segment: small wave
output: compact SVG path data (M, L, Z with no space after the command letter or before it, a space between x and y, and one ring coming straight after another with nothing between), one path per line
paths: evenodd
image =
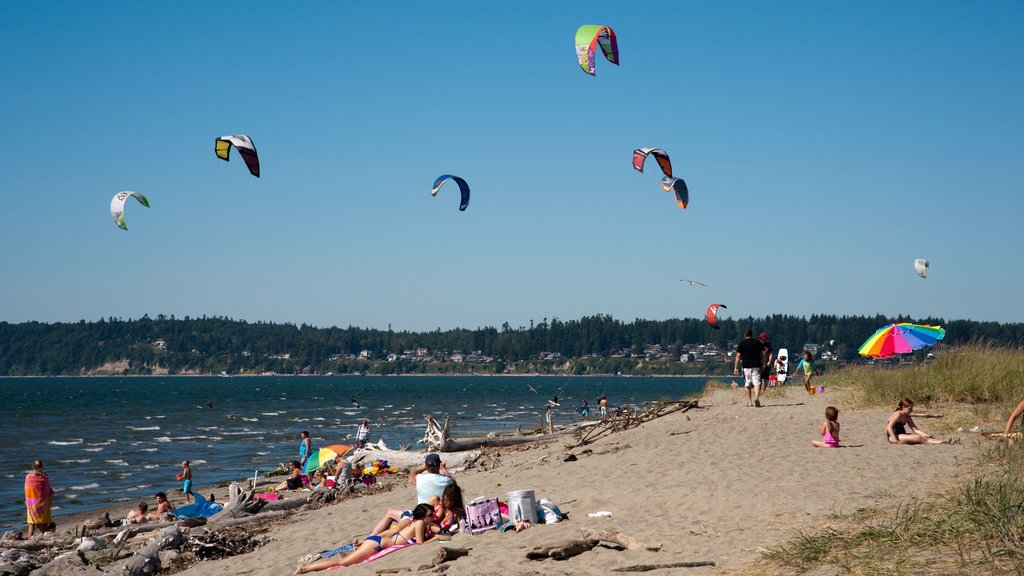
M323 421L326 419L322 417L315 417L311 419L315 421Z
M157 452L160 450L157 448L144 448L140 450L144 452Z
M253 418L245 417L241 417L241 420L249 422L255 422L259 421L259 419L254 417Z
M69 486L69 490L87 490L97 488L101 485L95 482L84 485Z
M64 446L75 445L81 444L84 440L80 438L66 441L61 441L55 440L47 442L50 445Z
M115 465L120 466L128 466L128 463L123 460L119 459L114 459L112 460L105 460L106 463Z
M160 430L160 426L150 426L142 427L130 426L126 426L126 428L131 430L138 431L145 431Z
M208 463L206 462L208 461L202 459L198 459L196 460L191 460L190 463L192 465L200 465Z
M83 449L83 451L88 452L99 452L104 450L105 449L101 447L97 447L95 448L87 448Z
M158 468L161 466L158 464L146 464L148 465L144 465L143 468L148 469L153 469Z
M88 459L67 459L65 460L58 460L59 463L71 464L72 463L79 464L88 463L92 460Z
M199 430L208 431L217 430L220 428L217 426L206 426L204 427L198 427Z
M276 416L281 414L278 412L263 412L265 413L261 413L261 415L268 416Z
M164 436L160 437L158 437L154 438L154 441L161 443L168 443L172 441L170 437Z
M107 446L117 441L112 439L111 440L107 440L102 442L88 443L86 443L90 446Z

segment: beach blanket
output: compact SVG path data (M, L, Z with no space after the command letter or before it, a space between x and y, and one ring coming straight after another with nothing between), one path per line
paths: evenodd
M392 546L383 549L366 559L361 563L368 563L390 554L406 547L414 545L409 543ZM326 569L328 570L336 570L342 568L342 566L336 566Z
M27 510L27 524L46 525L52 522L51 506L54 493L51 486L47 475L31 473L25 477L25 499Z

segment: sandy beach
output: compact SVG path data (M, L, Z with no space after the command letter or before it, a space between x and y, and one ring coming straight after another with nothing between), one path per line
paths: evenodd
M730 574L754 572L759 552L796 536L797 532L829 525L832 516L868 507L884 508L936 490L956 480L958 467L967 464L977 441L967 435L961 444L934 446L890 446L883 437L888 408L843 410L842 391L808 397L799 385L769 391L761 409L748 407L742 390L719 389L700 399L701 409L671 414L573 451L578 460L566 462L564 439L517 451L503 450L497 468L466 470L455 474L468 500L480 496L504 498L511 490L534 490L538 498L551 498L571 519L555 525L540 525L519 533L490 531L477 536L460 535L449 545L470 548L470 556L449 563L446 574L603 574L621 566L712 560L717 566L685 569L692 574ZM413 486L404 485L387 493L357 498L313 511L301 511L269 529L270 542L253 553L195 565L183 574L289 575L304 554L336 548L367 532L388 507L410 507L416 502ZM564 561L530 561L524 554L534 547L578 538L580 527L619 531L648 544L662 545L656 552L600 547ZM356 574L374 574L383 569L429 565L440 543L402 550L374 562L344 569ZM827 405L839 406L844 449L817 449L810 446ZM920 427L941 432L934 420L918 418ZM611 511L612 517L588 517L588 512ZM956 424L946 417L943 427Z

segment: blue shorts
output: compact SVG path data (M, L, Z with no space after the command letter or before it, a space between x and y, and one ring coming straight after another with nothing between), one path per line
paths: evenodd
M183 492L186 494L192 494L192 479L188 479L183 481Z

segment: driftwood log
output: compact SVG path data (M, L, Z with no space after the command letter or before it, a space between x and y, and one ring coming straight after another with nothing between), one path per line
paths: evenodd
M431 415L425 415L427 426L424 436L418 443L427 445L429 451L450 453L489 447L497 447L518 445L570 434L575 427L556 427L554 434L529 434L491 435L484 437L457 439L451 437L450 430L450 417L445 417L443 425L439 424Z
M580 532L584 539L590 540L595 539L601 541L610 542L621 546L627 549L651 551L658 551L662 548L662 544L649 544L641 543L633 537L620 532L616 532L604 530L596 530L588 528L581 528Z
M139 549L121 565L120 569L113 572L125 576L146 576L156 574L160 567L159 552L164 549L180 546L185 541L184 536L179 527L171 526L163 529L151 538Z
M700 407L697 400L682 400L680 401L666 401L652 403L649 408L642 410L621 412L602 421L598 424L582 431L577 440L569 445L567 449L571 449L589 444L603 437L632 428L639 426L649 421L672 413L681 411L685 412Z
M611 569L612 572L644 572L654 570L670 568L684 568L695 567L716 566L715 562L711 561L696 561L694 562L679 562L648 565L635 565L622 567Z
M557 560L564 560L590 550L599 545L599 540L595 539L587 540L574 540L566 541L554 546L537 547L530 551L526 555L527 559L534 560L543 560L549 558Z
M389 466L401 469L417 468L423 464L425 453L421 451L392 450L378 445L368 445L367 448L356 450L352 459L353 467L366 467L376 459L388 460ZM481 456L481 452L476 450L468 450L460 452L452 452L445 455L443 459L447 468L451 471L458 471L473 465Z

